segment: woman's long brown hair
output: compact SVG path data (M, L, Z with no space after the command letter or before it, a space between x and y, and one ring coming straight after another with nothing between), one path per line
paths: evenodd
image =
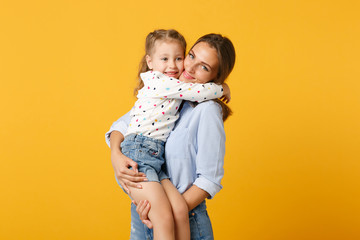
M216 50L218 55L219 65L217 77L213 81L214 83L219 84L223 84L231 72L234 66L235 62L235 58L236 56L234 47L232 43L228 38L223 36L219 34L208 34L199 38L195 43L192 48L199 42L205 42L207 43ZM223 118L224 122L232 113L232 109L219 99L215 99L216 102L219 103L222 108Z

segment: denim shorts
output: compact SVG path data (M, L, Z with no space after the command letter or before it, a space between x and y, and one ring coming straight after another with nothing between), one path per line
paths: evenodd
M165 142L161 140L151 138L135 134L131 134L126 136L124 140L121 144L121 150L123 154L133 160L138 164L138 168L139 172L145 173L148 180L151 181L159 182L164 179L168 178L166 172L166 168L164 156L165 146Z
M214 239L212 227L209 217L207 213L205 200L189 212L190 232L191 236L191 240L212 240ZM136 211L136 206L133 204L131 204L131 229L130 240L153 240L153 233L152 229L148 229L141 221L137 212Z

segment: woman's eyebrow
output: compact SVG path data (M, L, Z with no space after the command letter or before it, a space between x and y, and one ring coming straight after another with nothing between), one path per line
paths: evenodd
M200 62L205 65L209 68L210 68L211 71L212 69L212 67L207 63L203 61ZM193 50L190 50L189 53L191 53L195 58L196 56L196 55Z
M212 69L212 67L208 64L204 62L201 62L208 67L208 69L209 67L211 71Z

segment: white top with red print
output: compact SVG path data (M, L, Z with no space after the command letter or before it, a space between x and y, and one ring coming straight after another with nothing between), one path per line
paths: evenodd
M169 77L159 72L153 71L147 71L149 72L139 74L144 83L144 87L138 92L137 98L138 98L133 109L130 114L131 116L131 120L126 135L135 134L141 135L165 141L172 130L174 126L175 122L178 118L178 110L182 100L187 100L195 102L200 102L221 97L223 94L223 86L212 83L201 84L193 83L186 83L174 78Z

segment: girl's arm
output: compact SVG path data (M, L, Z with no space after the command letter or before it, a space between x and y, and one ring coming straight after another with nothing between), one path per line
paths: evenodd
M224 86L211 83L200 84L198 83L189 83L180 81L177 79L169 77L159 72L155 71L149 71L140 75L145 85L141 92L145 97L166 98L178 99L185 100L201 102L207 100L219 98L226 94L229 99L230 95L230 91L228 86L225 83Z

